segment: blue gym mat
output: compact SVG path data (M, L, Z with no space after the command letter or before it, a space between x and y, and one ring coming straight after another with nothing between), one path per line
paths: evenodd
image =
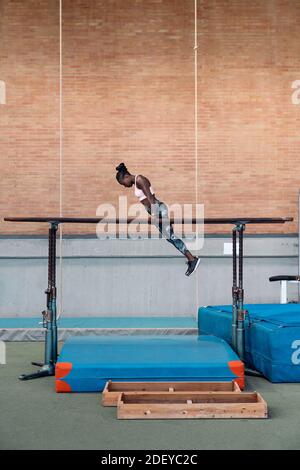
M197 320L193 317L184 316L180 317L169 317L165 316L147 317L66 317L62 316L59 320L58 324L59 328L141 328L197 328ZM0 317L0 329L9 328L21 329L24 328L42 328L41 321L42 319L40 315L39 317Z
M71 337L65 343L60 354L56 367L56 391L61 392L101 392L108 380L121 381L230 381L234 379L239 379L239 383L243 388L243 364L228 344L222 339L211 336L186 336L176 335L154 336L118 336L79 337Z
M88 335L133 334L156 334L190 334L197 334L197 318L187 316L175 317L168 316L146 317L70 317L62 316L58 323L58 340L63 341L72 335L77 335L84 336ZM0 318L0 340L7 341L43 341L46 330L42 327L41 317L4 317Z
M300 382L300 304L246 304L245 308L248 312L245 323L245 344L246 354L245 361L248 366L254 368L259 371L272 382ZM227 305L216 306L200 307L198 314L198 323L199 333L204 334L212 334L222 338L230 344L231 342L231 327L232 307Z

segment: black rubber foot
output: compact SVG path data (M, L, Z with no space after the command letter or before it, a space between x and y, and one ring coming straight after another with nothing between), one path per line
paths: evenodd
M44 369L42 369L34 373L28 374L21 374L23 375L19 376L19 380L25 381L26 380L30 380L38 378L40 378L48 376L54 376L55 374L55 368L53 367L47 367Z
M35 366L42 367L44 366L44 363L36 362L31 362L31 364Z
M257 377L264 378L264 376L259 372L255 370L247 368L245 368L245 375Z

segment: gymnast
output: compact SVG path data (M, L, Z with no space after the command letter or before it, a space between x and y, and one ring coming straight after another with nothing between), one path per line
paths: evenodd
M168 216L168 209L166 205L155 197L155 194L150 182L147 178L141 175L132 175L128 170L124 163L120 163L116 168L117 173L116 176L118 183L127 188L134 186L134 191L135 195L143 205L148 213L153 217L153 222L160 232L166 239L170 243L186 257L188 266L185 275L189 276L196 271L200 263L200 258L192 255L182 240L176 237L174 233L172 224L169 223L165 224L161 224L159 218L167 220Z

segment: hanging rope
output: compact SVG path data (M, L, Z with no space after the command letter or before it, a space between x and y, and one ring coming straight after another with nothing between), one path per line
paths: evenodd
M194 126L195 132L195 185L196 201L196 205L198 202L198 32L197 17L198 13L197 2L199 0L194 0L194 99L194 118L195 122Z
M60 217L63 217L63 124L63 92L62 88L63 84L62 67L63 67L62 54L62 4L63 0L59 0L59 213ZM198 203L198 0L194 0L194 137L195 141L194 145L195 163L195 192L196 208ZM57 318L60 318L63 310L63 252L62 248L63 234L63 224L60 224L59 251L59 270L60 274L59 279L59 306ZM196 274L196 317L199 304L199 288L198 271ZM196 223L196 236L198 239L198 226Z
M63 128L62 124L63 118L63 100L62 87L63 83L62 76L62 12L62 4L63 0L59 0L59 213L60 217L63 217ZM59 305L57 318L59 319L62 313L63 309L63 278L62 280L63 272L62 242L63 238L63 224L60 224L59 249Z
M194 136L195 140L194 144L195 160L195 191L196 209L198 202L198 0L194 0L194 132L195 132ZM196 286L196 318L199 305L199 269L196 273L196 280L195 278ZM198 228L198 224L196 224L196 241L199 235Z

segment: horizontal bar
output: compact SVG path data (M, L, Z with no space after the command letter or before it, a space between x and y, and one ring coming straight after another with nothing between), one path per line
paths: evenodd
M151 255L104 255L98 254L100 255L64 255L63 258L66 259L107 259L111 260L112 259L179 259L184 255L157 255L159 254ZM275 257L271 255L244 255L242 259L298 259L298 255L278 255ZM48 259L48 255L40 256L4 256L0 255L0 260L37 260ZM201 255L201 259L232 259L232 255ZM300 281L287 281L293 284L293 282L297 283ZM55 258L60 259L59 254Z
M63 217L5 217L3 221L16 222L26 222L35 223L45 222L57 224L64 223L75 223L94 224L100 222L122 224L128 224L133 222L143 224L152 224L152 218L144 219L129 218L127 219L106 219L105 217L95 218L85 218ZM222 218L186 219L179 219L169 218L170 222L176 224L234 224L238 225L255 224L272 224L289 222L295 220L291 217L283 217L271 218L267 217L257 218L249 217L251 218L240 217L242 218Z

